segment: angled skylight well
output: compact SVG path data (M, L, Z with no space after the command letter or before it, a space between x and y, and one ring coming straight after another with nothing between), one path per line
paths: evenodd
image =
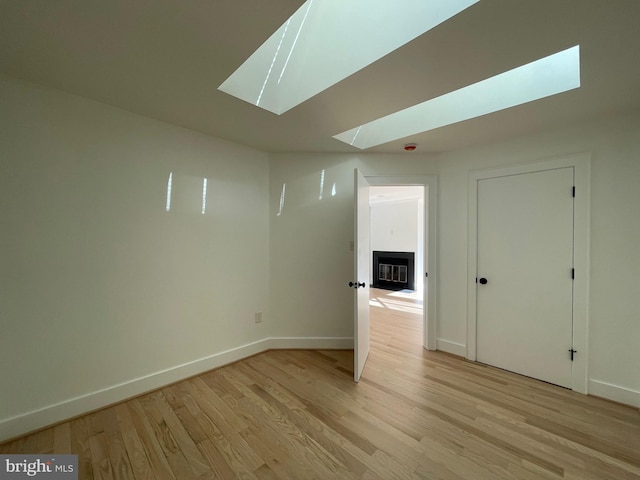
M578 45L444 95L437 97L338 134L333 137L361 149L365 149L395 140L526 103L580 87L580 54Z
M347 0L307 0L285 23L220 86L220 90L276 114L282 114L400 47L474 4L480 0Z

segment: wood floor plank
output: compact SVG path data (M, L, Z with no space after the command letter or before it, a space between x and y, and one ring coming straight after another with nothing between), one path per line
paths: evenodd
M98 412L100 421L103 425L106 447L108 450L108 455L111 465L114 479L131 480L135 478L132 471L129 459L117 418L115 409L111 408Z
M371 350L360 383L352 382L353 352L340 350L301 351L295 350L268 351L139 397L0 445L0 453L78 454L80 479L86 480L111 478L128 480L247 479L280 480L320 479L379 480L399 479L550 480L640 480L640 410L571 391L440 352L429 352L422 348L421 302L413 293L371 290Z
M231 480L236 478L236 473L240 475L247 474L250 478L251 474L246 468L241 465L237 468L235 473L232 467L211 440L206 439L198 443L198 448L203 456L206 458L211 466L216 478L227 480Z
M188 464L194 475L198 478L213 478L213 474L208 463L201 455L196 445L188 434L186 429L167 401L163 393L159 391L154 393L151 398L155 403L164 423L170 431L176 443L176 446L184 457L188 459Z
M157 447L161 448L164 456L172 474L179 479L187 479L192 480L196 478L187 461L179 447L173 432L161 412L158 405L157 399L159 391L152 394L144 396L139 399L140 404L146 413L147 427L152 430L156 440ZM198 453L198 457L193 459L196 465L202 463L202 456Z
M194 416L199 411L193 399L186 390L184 382L162 389L165 397L189 436L196 445L200 442L208 438L206 434L202 429Z
M122 440L125 447L133 475L136 480L152 480L154 477L148 457L142 440L139 436L132 418L128 404L124 403L113 407L116 415L116 419L122 436Z
M71 454L71 432L70 423L63 423L53 428L54 433L53 448L53 453L60 454Z
M263 458L270 471L278 477L284 480L295 480L298 478L305 478L305 476L300 477L300 472L304 472L307 467L303 460L291 457L283 446L279 442L271 441L266 441L259 428L251 427L241 434L246 442ZM260 468L256 470L256 476L260 470Z
M107 444L106 434L103 432L91 436L89 439L89 447L91 455L92 468L94 473L94 479L105 480L110 480L114 478L114 475L109 455L109 448Z
M281 480L282 477L277 476L275 472L266 464L264 464L258 469L254 472L259 480Z
M230 410L222 408L224 404L218 397L209 390L208 386L197 377L190 382L191 392L201 411L195 416L205 432L222 454L230 465L245 464L249 472L253 472L265 462L244 440L241 433L249 427L242 417ZM240 424L244 428L237 428Z
M305 466L302 478L331 478L336 476L336 471L340 469L339 461L289 421L275 409L265 402L255 393L247 391L244 398L238 404L240 411L253 419L254 423L253 434L264 443L268 443L276 438L280 447L280 462L296 459L300 466ZM346 478L356 478L352 473L344 470L342 474Z
M73 453L78 455L78 469L79 477L81 478L90 480L94 478L93 471L93 466L89 442L89 431L87 425L87 417L81 417L70 421L71 437L71 449ZM15 452L18 453L29 453L30 449L23 452Z
M320 422L314 422L314 417L305 409L291 409L289 406L282 403L268 392L257 387L255 392L264 400L274 407L305 435L315 442L323 449L337 462L359 477L367 470L366 464L360 461L349 452L334 441L333 436L328 430L324 424Z

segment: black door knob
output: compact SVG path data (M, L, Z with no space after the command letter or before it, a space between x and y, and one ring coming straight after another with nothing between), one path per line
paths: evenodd
M349 287L353 288L355 284L353 283L355 282L350 281L348 285L349 285Z
M489 281L485 278L483 277L479 279L479 283L483 285L487 284L488 282Z

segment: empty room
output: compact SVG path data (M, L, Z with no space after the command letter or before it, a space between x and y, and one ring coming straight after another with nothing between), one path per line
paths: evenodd
M1 0L0 11L0 478L161 479L640 479L640 37L638 0L269 0L153 0Z

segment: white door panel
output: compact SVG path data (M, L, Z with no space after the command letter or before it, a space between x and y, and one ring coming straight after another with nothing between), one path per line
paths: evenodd
M355 233L354 250L354 279L352 283L354 291L354 381L359 381L369 353L370 337L369 312L369 296L370 292L369 285L371 256L370 247L370 222L369 199L369 184L361 173L355 168L354 175L355 203L354 210L355 222L354 229Z
M573 263L573 199L571 193L574 175L573 167L478 180L477 191L478 218L477 273L479 280L486 279L487 284L477 283L477 357L478 361L566 387L571 387L571 364L569 351L572 347L572 305L573 285L571 274Z

